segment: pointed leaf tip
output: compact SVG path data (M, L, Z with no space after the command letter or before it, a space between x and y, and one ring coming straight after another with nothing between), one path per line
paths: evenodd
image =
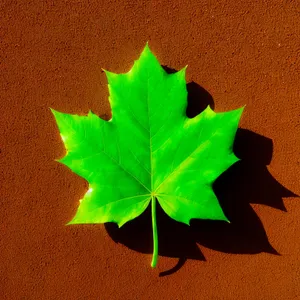
M64 114L52 108L50 108L51 113L52 113L56 120L61 114Z
M146 49L150 51L151 51L149 46L149 42L147 41L145 45L144 50Z
M184 67L178 71L173 74L176 74L181 75L184 80L185 80L187 66Z
M57 113L55 112L57 111L52 108L50 106L49 108L53 115L54 114Z
M154 57L154 55L151 50L148 44L148 42L147 42L141 54L141 56L146 55L152 54Z
M109 84L110 84L113 79L119 76L119 74L114 73L110 71L103 69L101 70L103 70L105 74Z

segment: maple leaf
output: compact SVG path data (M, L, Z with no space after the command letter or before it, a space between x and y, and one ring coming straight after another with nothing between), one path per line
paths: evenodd
M149 48L147 44L139 58L128 73L120 74L105 71L109 83L110 103L112 111L112 120L105 121L90 111L87 116L81 116L62 113L52 110L54 115L67 151L66 155L59 161L89 182L89 189L80 203L76 215L68 224L116 222L119 227L142 214L151 201L153 234L153 250L152 267L156 266L158 254L158 236L156 222L156 206L158 201L164 211L174 220L188 224L192 218L228 221L222 210L212 188L213 182L227 169L238 160L232 149L234 139L243 108L223 113L215 113L209 106L199 115L191 119L186 116L187 94L185 75L185 68L173 74L167 74Z

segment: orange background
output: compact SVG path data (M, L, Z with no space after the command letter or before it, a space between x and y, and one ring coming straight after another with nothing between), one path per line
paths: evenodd
M1 227L0 232L0 299L259 299L295 299L300 296L300 244L300 202L296 194L300 194L300 163L299 156L300 134L300 37L300 6L298 1L243 1L239 0L219 1L123 1L20 1L2 0L0 4L0 113L0 206ZM157 269L152 270L150 266L152 248L151 225L149 211L120 230L113 225L63 226L74 216L79 200L87 191L87 183L54 160L64 155L64 147L49 107L66 113L86 114L90 109L103 118L110 118L107 83L102 68L116 72L127 72L147 42L163 66L177 70L188 64L187 77L189 96L188 112L191 116L200 112L208 103L214 105L216 111L226 111L246 105L235 143L235 152L243 160L218 179L214 187L226 214L233 223L194 221L190 228L172 221L159 211L160 256Z

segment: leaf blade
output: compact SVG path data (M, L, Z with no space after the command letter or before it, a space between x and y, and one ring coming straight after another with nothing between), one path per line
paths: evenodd
M156 199L167 214L177 221L187 224L194 218L228 221L212 188L213 182L229 167L239 160L233 153L233 143L243 108L223 113L215 113L209 107L193 119L186 117L187 95L185 76L186 68L172 74L167 74L147 45L129 72L120 75L105 71L108 82L110 104L112 111L112 120L104 121L91 112L86 116L65 114L52 110L67 151L66 155L59 161L89 182L90 188L81 201L76 214L68 224L115 222L120 226L142 214L152 199L152 212L154 251L152 265L156 265L156 258L158 254L158 246L156 222Z

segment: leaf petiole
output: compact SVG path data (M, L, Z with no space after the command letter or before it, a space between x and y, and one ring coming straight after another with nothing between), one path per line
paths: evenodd
M151 265L152 268L155 268L157 264L158 256L158 235L157 231L156 214L156 200L155 196L152 196L151 207L152 217L152 221L153 239L153 253Z

